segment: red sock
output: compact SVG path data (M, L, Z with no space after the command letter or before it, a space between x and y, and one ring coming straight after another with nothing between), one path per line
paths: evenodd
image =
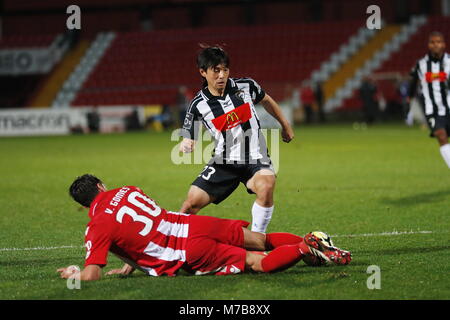
M303 238L299 236L289 233L270 233L266 234L266 250L271 250L278 247L285 245L290 245L297 244L303 241Z
M302 242L298 244L298 247L302 253L303 254L311 254L311 252L309 247L303 240Z
M276 248L268 254L265 258L261 260L261 266L264 272L280 271L290 267L295 264L303 258L303 254L299 248L298 244L293 245L284 245Z

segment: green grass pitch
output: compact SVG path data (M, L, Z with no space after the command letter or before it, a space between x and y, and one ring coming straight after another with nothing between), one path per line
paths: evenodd
M331 234L336 245L352 251L354 259L350 265L313 268L300 263L288 270L273 274L242 274L234 276L190 276L181 271L177 277L152 278L138 272L129 277L111 276L97 282L81 283L81 290L70 290L56 272L56 268L74 264L82 266L85 253L83 244L87 213L70 199L67 189L76 176L86 173L96 174L111 188L126 185L137 185L163 207L175 211L179 209L190 184L204 165L174 165L169 157L176 142L170 141L170 133L141 132L124 134L10 138L0 138L0 299L252 299L288 299L450 299L450 267L450 172L440 155L436 141L429 138L427 131L395 124L374 126L364 130L356 130L349 124L297 128L295 141L288 144L280 143L280 166L275 193L275 211L268 232L290 232L302 235L313 230L321 230ZM201 213L215 216L251 220L250 209L254 199L241 185L232 196L218 206L210 205ZM381 288L371 290L367 288L368 268L373 264L381 269ZM122 263L112 255L106 270L119 267Z

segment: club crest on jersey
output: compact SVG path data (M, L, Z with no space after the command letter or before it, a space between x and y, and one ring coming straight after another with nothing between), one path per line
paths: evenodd
M235 94L236 97L243 101L245 101L245 91L243 90L238 90Z
M246 103L212 120L212 122L218 131L226 131L248 121L252 117L249 103Z

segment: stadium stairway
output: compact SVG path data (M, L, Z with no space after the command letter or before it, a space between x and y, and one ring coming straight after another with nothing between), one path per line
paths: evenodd
M399 32L401 27L397 25L389 25L383 27L380 31L375 34L373 38L368 41L364 46L335 72L324 84L324 90L325 98L328 99L336 94L337 89L343 87L346 81L354 76L357 70L361 68L367 60L371 59L373 55L387 43Z
M332 95L326 96L329 98L326 102L324 109L328 111L345 106L345 100L352 97L355 99L356 95L356 91L361 85L364 78L370 75L394 54L403 44L408 42L414 34L416 34L428 20L423 16L414 16L407 25L399 26L388 26L382 29L390 29L391 35L382 45L372 52L372 54L366 54L366 59L361 61L358 68L355 70L345 78L345 83L335 90ZM398 30L397 33L393 31Z
M71 106L102 105L129 105L174 104L178 87L184 84L191 92L196 92L201 82L200 76L193 66L199 43L224 44L232 59L233 77L252 76L277 100L283 100L287 95L286 85L296 86L311 76L311 72L318 69L324 61L362 27L359 20L345 22L309 23L201 28L197 29L182 29L127 32L117 32L115 39L102 58L84 82Z
M319 69L313 71L311 75L311 82L315 83L320 82L325 82L345 63L362 47L375 35L376 31L368 29L365 25L359 28L357 33L351 36L348 41L340 46L339 50L333 53L328 60L322 62Z
M450 17L434 16L427 17L427 22L406 42L387 60L376 70L377 72L388 73L396 72L404 74L409 73L419 58L425 55L427 51L427 43L429 34L434 31L438 31L443 32L445 36L447 36L446 31L450 29Z
M90 44L90 40L81 40L74 49L70 50L46 79L40 87L38 92L31 100L29 104L30 107L46 107L50 106L60 90L61 90L63 83L67 80L78 64L86 52Z
M85 53L81 60L70 75L68 79L66 80L56 96L52 104L53 107L65 107L70 106L71 103L75 98L78 92L89 75L92 72L107 50L116 36L114 32L108 32L106 33L100 32Z

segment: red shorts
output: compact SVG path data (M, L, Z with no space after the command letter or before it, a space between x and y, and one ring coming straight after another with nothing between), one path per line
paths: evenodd
M184 269L193 272L197 275L208 274L213 273L217 275L221 275L237 273L244 271L245 266L246 252L244 248L244 236L242 228L248 226L249 222L241 220L222 219L214 217L191 215L189 219L189 234L186 246L186 264Z

